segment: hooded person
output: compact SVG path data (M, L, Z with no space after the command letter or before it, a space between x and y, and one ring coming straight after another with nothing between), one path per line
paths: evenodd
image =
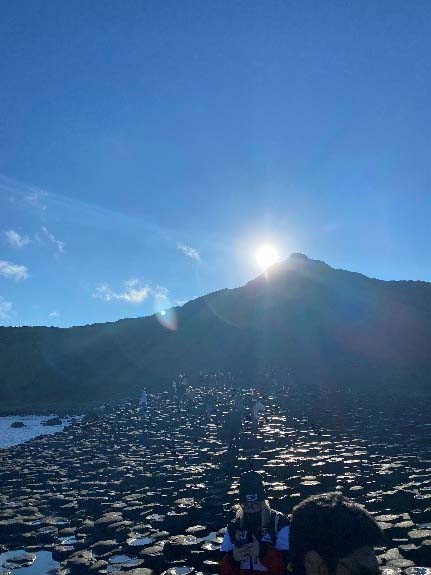
M289 525L285 515L272 509L267 500L262 478L256 471L249 471L241 474L239 486L239 498L240 504L235 519L227 526L220 550L225 553L220 564L221 575L250 575L257 572L265 572L271 575L284 575L288 561L289 541Z
M375 548L384 544L383 532L375 519L363 506L337 492L312 496L303 501L293 509L290 533L290 546L293 574L298 575L379 575L380 570Z

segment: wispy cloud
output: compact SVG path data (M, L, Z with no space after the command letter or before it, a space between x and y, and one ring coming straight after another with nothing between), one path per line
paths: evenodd
M4 260L0 260L0 275L8 279L13 279L17 281L29 278L28 277L28 270L25 266L12 263Z
M24 200L28 203L34 207L43 211L47 209L46 201L48 193L42 190L33 190L24 196Z
M18 210L31 211L33 216L37 217L42 224L46 226L48 215L61 220L64 228L77 224L82 229L105 233L127 235L133 238L133 242L152 246L156 236L161 244L171 249L174 237L178 237L179 232L161 226L144 218L140 214L130 213L108 209L97 204L90 203L63 195L51 190L46 191L38 187L14 180L0 173L0 201L3 197ZM43 237L43 232L39 232L35 240L40 242Z
M3 296L0 296L0 319L7 319L9 316L10 311L11 311L13 306L12 302L5 300Z
M54 310L48 314L49 322L52 326L59 326L60 314L59 312Z
M115 291L106 283L99 284L96 288L93 294L94 298L109 302L114 301L122 301L134 304L140 304L150 296L150 286L141 284L137 279L131 279L123 283L123 289L120 291Z
M43 243L49 243L53 245L57 253L64 253L66 243L58 239L43 225L41 233L36 233L35 238L38 242Z
M48 208L46 202L49 194L43 189L17 181L0 174L0 192L7 194L10 202L15 203L21 201L43 212Z
M200 262L201 258L199 252L194 248L190 246L177 242L177 249L183 253L185 255L195 260Z
M10 229L3 232L3 235L10 246L14 248L20 249L31 243L30 238L26 235L22 235L18 232L14 230Z

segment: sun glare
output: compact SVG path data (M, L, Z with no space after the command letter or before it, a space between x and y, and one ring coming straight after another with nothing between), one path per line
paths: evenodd
M258 263L262 270L266 270L269 267L276 263L279 259L279 255L277 249L272 245L266 244L268 245L262 245L256 252L256 259Z

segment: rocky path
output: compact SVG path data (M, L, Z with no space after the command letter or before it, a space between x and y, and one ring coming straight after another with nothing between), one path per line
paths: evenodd
M90 417L55 435L40 437L19 446L0 451L0 540L4 551L25 550L28 555L6 553L2 555L3 570L22 574L38 552L52 552L52 572L60 574L114 573L127 572L132 575L149 575L169 571L169 575L185 575L194 572L217 573L218 547L224 527L236 501L236 482L241 472L251 467L264 473L272 506L286 512L307 495L337 489L366 506L381 524L387 537L387 546L378 551L386 574L431 575L431 571L414 566L431 566L431 448L429 444L428 403L419 401L400 417L396 406L388 403L383 410L361 398L346 401L322 396L316 403L315 390L308 394L266 397L267 414L256 439L246 430L238 454L227 455L214 420L202 419L199 398L193 407L178 406L168 394L143 417L131 404L99 417ZM201 390L200 395L208 393L218 401L220 416L229 409L230 392Z

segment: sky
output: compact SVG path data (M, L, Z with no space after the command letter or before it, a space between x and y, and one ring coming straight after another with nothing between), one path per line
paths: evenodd
M299 2L267 0L91 1L1 2L0 40L0 324L71 326L143 316L222 288L242 285L261 272L254 255L262 243L277 246L281 259L296 251L335 266L383 279L431 279L431 160L430 155L431 3L418 1Z

